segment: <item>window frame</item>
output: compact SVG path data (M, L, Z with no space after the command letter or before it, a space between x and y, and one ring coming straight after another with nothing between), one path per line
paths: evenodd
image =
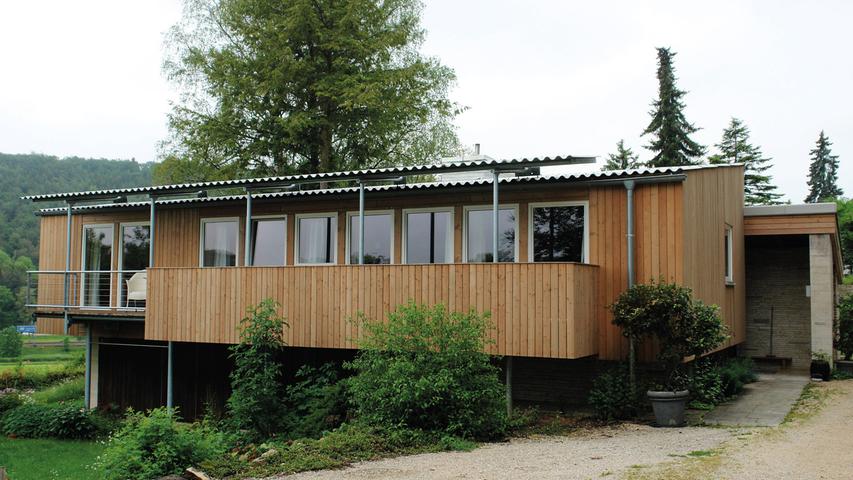
M338 263L337 253L338 245L338 232L339 226L337 225L339 218L338 212L320 212L316 213L303 213L294 215L294 265L305 265L309 266L326 265L334 265ZM335 231L330 233L329 237L332 243L330 246L331 261L322 263L304 263L299 261L300 227L300 220L304 218L330 218L334 218L336 226Z
M241 217L206 217L200 219L199 242L199 268L231 268L226 266L204 266L204 243L205 225L208 223L216 223L235 222L237 226L235 234L235 243L236 247L234 268L241 266L240 225Z
M528 226L527 230L528 262L533 263L537 263L534 259L534 234L533 230L534 209L539 208L577 206L582 206L584 209L584 223L583 227L584 231L582 242L582 257L581 262L558 262L561 263L578 263L589 264L589 200L581 201L536 202L528 204ZM546 262L537 262L540 263L548 263Z
M734 285L734 264L733 260L734 254L734 243L733 245L734 230L732 226L728 224L724 224L724 249L723 256L725 264L724 267L724 278L725 284L729 286Z
M115 223L92 223L90 224L83 224L80 231L81 245L79 291L79 307L87 309L111 309L114 301L114 292L115 288L112 271L114 271L116 266L116 255L115 251L116 247L116 228ZM88 227L96 228L101 227L109 227L112 231L112 251L110 256L109 281L109 302L107 307L95 305L86 305L85 300L85 276L87 271L85 267L86 259L86 237L85 232Z
M246 222L246 228L252 228L251 223L256 221L273 220L271 221L282 220L285 222L283 251L284 255L284 263L281 265L262 265L261 267L287 266L288 240L287 236L288 228L288 223L289 219L287 214L269 214L265 215L251 215L251 222ZM255 251L254 250L254 245L256 241L256 237L255 232L252 232L252 243L250 253L253 267L256 266L254 260Z
M125 304L124 291L124 287L123 283L126 279L124 278L125 270L123 265L124 241L124 227L145 226L149 226L149 247L150 249L151 236L150 221L145 221L121 222L120 221L117 235L119 242L117 266L116 270L118 271L117 276L119 284L118 286L118 306L122 308ZM149 258L149 264L145 271L152 266Z
M395 248L395 210L392 209L388 210L365 210L365 217L373 215L389 215L391 219L390 240L389 265L397 264L394 254ZM346 225L345 240L346 244L345 248L346 264L358 265L357 264L350 261L351 253L351 240L352 231L351 226L352 218L360 216L358 211L348 211L346 214Z
M498 204L498 210L504 210L508 209L513 210L515 218L514 255L514 262L470 262L468 258L468 214L472 211L487 211L491 212L493 208L492 204L476 205L469 205L463 206L462 233L462 263L519 263L519 239L520 235L519 228L519 205L516 203Z
M450 262L434 263L433 265L447 264L454 263L455 255L455 209L452 205L445 207L434 207L410 208L402 210L401 255L400 264L415 265L431 265L420 263L409 263L408 260L407 242L408 238L408 214L413 213L449 213L450 217L450 226L449 230L450 238Z

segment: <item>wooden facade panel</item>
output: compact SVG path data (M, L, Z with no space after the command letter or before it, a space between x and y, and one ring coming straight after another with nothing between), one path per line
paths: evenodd
M837 222L835 214L811 214L809 215L785 215L751 216L744 218L744 235L785 235L808 234L837 234Z
M237 343L239 336L239 322L248 307L268 297L282 303L282 313L290 325L285 330L285 339L290 346L329 348L354 348L362 332L358 322L352 322L362 313L369 319L382 319L398 305L411 300L418 303L450 305L453 311L465 312L471 309L490 313L495 328L491 334L495 343L488 349L492 354L557 358L580 358L597 353L596 295L598 268L590 265L567 263L509 264L462 264L426 265L253 267L249 268L153 268L149 275L149 307L146 313L145 339L214 343ZM537 313L526 318L536 325L528 343L514 342L515 332L523 330L524 317L512 312L530 308ZM459 284L468 286L468 296L460 300L457 288ZM536 280L527 284L522 279L526 276Z
M745 313L745 270L743 196L743 167L729 167L691 172L685 182L684 206L684 284L692 288L695 296L708 304L717 305L728 328L730 337L724 347L744 342L746 336ZM726 285L725 277L725 253L724 238L726 226L731 227L733 232L733 249L734 283Z

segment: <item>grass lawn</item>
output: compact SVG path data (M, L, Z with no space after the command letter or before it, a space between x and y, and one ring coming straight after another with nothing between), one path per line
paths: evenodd
M42 439L12 439L0 437L0 466L6 466L9 477L14 480L83 479L90 479L97 476L93 470L89 467L103 450L103 444L92 441L81 441Z
M67 362L84 354L85 347L79 346L70 346L67 351L61 346L27 346L26 342L22 350L22 356L18 358L0 358L0 372L14 369L21 363L25 372L37 372L42 373L51 370L62 369ZM61 342L62 336L47 336L54 339L50 341L56 341L57 337ZM68 337L73 339L76 337Z
M61 343L66 338L68 338L70 342L85 342L85 337L79 337L59 335L29 335L24 337L24 343Z

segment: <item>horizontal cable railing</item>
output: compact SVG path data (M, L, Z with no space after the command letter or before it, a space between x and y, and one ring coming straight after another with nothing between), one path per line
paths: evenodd
M129 311L144 311L146 306L147 274L145 270L76 270L72 271L57 270L27 271L26 307L37 309L77 309L94 310L99 309Z

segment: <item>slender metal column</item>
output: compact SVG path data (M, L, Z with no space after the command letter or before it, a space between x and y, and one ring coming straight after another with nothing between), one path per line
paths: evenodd
M493 262L495 263L499 262L498 246L499 242L499 171L493 171L493 246L492 244Z
M169 340L168 344L167 361L167 396L166 403L167 409L171 410L173 407L173 357L174 349L173 342Z
M67 204L66 247L66 257L64 279L64 301L63 303L65 307L64 316L64 334L68 335L69 323L68 311L70 294L70 278L69 278L71 266L71 245L72 223L72 205L69 201Z
M358 263L363 266L364 263L364 250L365 228L365 184L362 180L359 184L359 240Z
M150 207L149 230L149 260L148 264L149 268L154 266L155 240L155 222L156 218L155 197L152 195L150 198Z
M635 282L634 259L635 254L634 249L634 198L633 198L635 183L633 180L627 180L623 183L626 189L627 205L626 213L627 219L626 233L627 247L627 260L628 288L631 288ZM629 340L629 379L632 391L636 390L636 380L635 365L636 353L635 340L632 336Z
M506 404L507 412L507 417L511 416L513 408L512 385L512 378L513 360L512 356L505 357L506 362L505 383Z
M91 373L92 351L92 326L90 322L87 326L86 348L85 355L85 372L84 409L90 409L91 391Z
M246 189L246 210L245 233L245 237L244 248L245 252L244 261L244 266L251 266L252 262L252 197L251 190Z

